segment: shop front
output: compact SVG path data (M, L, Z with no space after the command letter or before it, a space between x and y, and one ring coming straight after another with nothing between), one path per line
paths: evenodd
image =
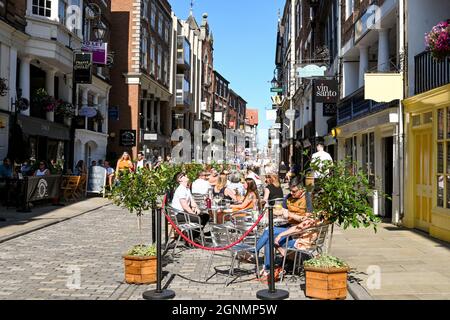
M63 125L45 120L27 116L18 115L18 121L23 133L23 140L26 144L22 146L26 151L24 152L30 156L28 157L37 161L44 160L48 162L53 159L68 166L66 162L70 151L69 145L70 137L70 132L69 128Z
M336 130L338 142L338 159L341 160L347 159L354 163L366 173L369 180L375 191L371 201L374 213L379 216L388 219L393 223L398 223L400 220L400 205L399 194L400 186L399 171L401 164L398 155L397 133L398 131L398 108L389 108L382 111L351 122L340 126ZM331 152L332 139L328 138L328 147ZM380 192L385 194L389 197L382 197Z
M406 143L406 168L405 183L406 193L404 225L410 228L416 228L428 232L431 236L450 242L450 84L409 98L404 101L405 108L407 136Z

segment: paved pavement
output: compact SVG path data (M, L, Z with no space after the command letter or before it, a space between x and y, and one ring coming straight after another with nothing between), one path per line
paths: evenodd
M0 246L0 299L111 299L115 300L142 299L142 293L147 290L154 289L155 285L144 286L128 285L124 281L122 254L133 244L149 242L151 228L149 216L144 216L143 237L139 235L136 217L122 209L110 205L4 242ZM176 299L196 300L207 299L232 300L256 299L256 291L268 287L256 281L253 275L242 276L228 287L224 287L225 275L215 275L206 285L203 278L210 253L204 251L188 249L177 254L174 261L168 261L164 271L169 272L162 283L177 293ZM297 278L289 278L285 283L277 286L289 290L291 299L306 299L302 289L303 281ZM226 268L231 258L217 256L214 260L214 266ZM243 265L242 268L251 269L253 265Z
M409 300L450 299L450 244L431 238L423 232L397 227L391 224L381 224L376 235L372 229L348 230L344 231L339 229L335 230L333 244L330 253L344 259L354 268L353 276L359 279L361 284L370 294L375 299L405 299Z

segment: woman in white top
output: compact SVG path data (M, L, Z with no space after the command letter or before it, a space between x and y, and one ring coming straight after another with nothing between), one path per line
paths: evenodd
M35 172L34 176L45 176L50 175L50 171L46 168L46 166L45 162L41 161L39 164L39 169Z
M179 185L174 194L172 201L172 207L177 210L186 212L192 215L198 216L199 218L191 217L191 222L200 222L204 227L209 220L209 214L201 214L200 210L195 202L189 189L189 179L185 173L180 173L176 175L176 180ZM184 214L178 214L177 219L181 222L185 221Z

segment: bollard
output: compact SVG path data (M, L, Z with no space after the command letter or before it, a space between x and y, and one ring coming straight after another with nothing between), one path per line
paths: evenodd
M275 286L274 265L274 240L273 217L273 206L269 206L269 246L271 249L269 253L270 261L270 280L268 284L270 288L262 290L257 292L257 298L263 300L283 300L289 298L289 292L284 290L277 290ZM256 271L259 272L259 270Z
M162 279L162 265L161 242L162 238L161 231L162 224L161 217L161 209L158 207L156 216L157 240L157 285L156 290L147 291L143 293L143 298L147 300L166 300L171 299L175 297L175 291L165 289L163 290L161 285Z

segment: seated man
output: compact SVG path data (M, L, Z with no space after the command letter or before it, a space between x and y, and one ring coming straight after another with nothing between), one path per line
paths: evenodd
M291 192L285 199L283 206L284 210L281 214L288 220L288 224L280 227L274 227L274 237L277 237L287 231L292 227L300 224L309 218L312 209L308 202L306 189L303 186L300 178L296 177L290 181L289 187ZM267 228L261 237L258 241L256 250L259 252L263 247L265 248L264 263L264 267L261 271L262 274L266 273L270 269L269 250L270 250L269 243L269 233ZM284 236L277 242L281 244L285 241L287 236Z
M104 162L104 168L106 169L107 185L108 186L111 188L113 185L115 173L115 170L110 166L110 162L106 160Z
M208 181L209 179L209 173L205 171L203 171L198 174L198 179L193 182L192 187L192 192L193 194L197 194L206 195L211 187L211 186Z

